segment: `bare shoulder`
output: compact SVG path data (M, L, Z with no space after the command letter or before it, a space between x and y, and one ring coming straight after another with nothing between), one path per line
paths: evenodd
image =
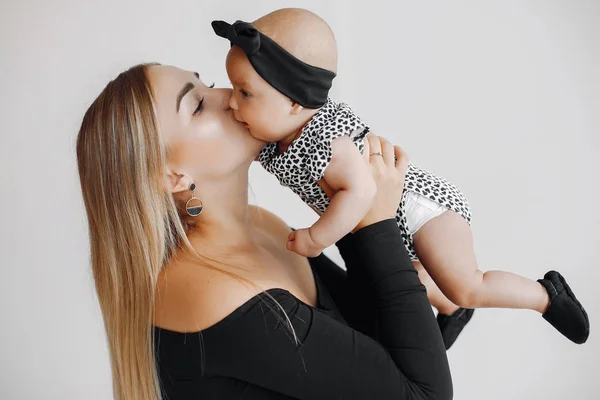
M178 332L196 332L209 328L224 319L249 300L258 292L218 268L201 262L189 260L177 260L166 266L160 274L156 288L154 323L158 327Z

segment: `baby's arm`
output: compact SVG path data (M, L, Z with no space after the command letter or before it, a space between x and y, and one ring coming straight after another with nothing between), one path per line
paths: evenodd
M332 152L332 159L325 171L323 181L325 186L329 186L333 191L328 208L310 228L294 232L290 237L289 249L305 256L314 257L321 253L324 249L333 244L357 226L370 209L376 193L376 186L368 167L358 149L346 135L335 139L331 144Z

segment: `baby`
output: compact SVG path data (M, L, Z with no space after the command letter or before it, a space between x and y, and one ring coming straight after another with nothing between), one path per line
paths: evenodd
M326 22L312 12L300 9L282 9L260 18L252 24L238 21L232 25L222 21L214 21L212 25L216 34L229 40L232 45L225 64L233 89L230 105L237 120L245 124L253 137L269 142L257 158L265 169L276 176L282 185L288 186L321 216L311 227L291 232L288 242L288 249L304 256L314 257L354 229L370 209L377 188L362 155L365 138L369 129L346 104L336 103L327 96L337 69L337 45L333 34ZM508 272L498 271L481 272L476 261L470 227L471 215L467 200L454 185L411 164L406 176L403 199L396 213L396 219L406 247L428 292L429 300L439 311L438 322L448 349L472 315L473 309L485 307L524 308L538 311L560 332L575 343L585 343L589 334L589 321L585 311L559 272L551 271L537 282ZM384 156L381 152L373 152L370 157Z

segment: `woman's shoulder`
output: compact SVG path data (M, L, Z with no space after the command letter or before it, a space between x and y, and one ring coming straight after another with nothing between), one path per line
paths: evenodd
M154 325L160 328L177 332L198 332L216 324L226 317L242 304L255 295L247 286L233 279L227 274L208 264L202 265L189 259L168 264L161 272L156 285L155 298Z
M178 332L197 332L213 326L228 316L241 305L253 298L260 290L250 285L242 278L234 276L210 264L200 265L198 259L187 257L182 257L174 260L164 267L157 281L154 324L158 327ZM284 221L273 213L262 208L250 205L249 212L251 220L256 228L272 243L277 243L277 247L284 247L291 230Z

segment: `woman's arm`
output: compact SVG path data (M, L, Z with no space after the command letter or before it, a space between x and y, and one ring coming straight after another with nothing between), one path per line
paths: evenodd
M399 147L393 146L386 140L370 134L365 142L365 158L372 153L382 153L381 157L369 158L369 166L377 184L378 191L372 208L358 226L358 231L343 238L337 245L346 263L349 284L354 291L366 293L356 310L355 317L360 329L376 339L387 348L395 362L413 381L436 386L436 378L446 379L451 389L450 372L441 335L422 285L407 253L394 217L402 196L406 171L408 167L408 158ZM425 294L420 296L407 296L411 291ZM401 322L405 330L399 329L394 324ZM436 368L435 377L430 374L431 368ZM418 333L406 329L412 326ZM402 319L396 318L399 312ZM413 361L422 360L422 364ZM401 300L398 296L407 297Z
M352 245L358 261L355 266L357 274L350 277L359 279L365 291L373 294L374 306L376 313L373 330L375 339L386 348L397 367L407 378L407 384L417 390L436 392L437 388L451 394L451 377L443 341L424 288L405 248L395 218L362 229L352 236Z

